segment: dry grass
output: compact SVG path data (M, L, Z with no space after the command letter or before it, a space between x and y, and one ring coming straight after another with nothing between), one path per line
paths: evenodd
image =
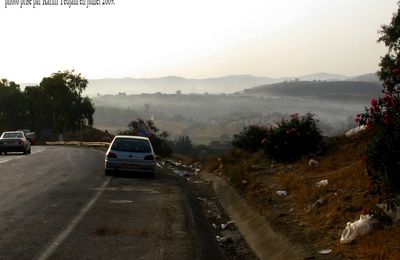
M387 230L376 229L370 234L363 237L358 237L351 245L343 245L339 243L341 233L348 221L355 221L359 216L362 209L372 209L381 198L368 192L368 177L363 160L364 152L372 134L365 133L351 138L341 137L334 138L330 142L329 149L323 157L319 159L321 165L317 168L310 168L306 159L291 165L283 164L272 164L262 159L259 154L253 155L247 155L235 152L228 158L223 158L224 174L249 203L272 222L276 224L277 229L285 233L289 236L295 232L299 233L303 237L292 240L300 240L304 243L312 243L315 248L332 248L334 253L344 258L387 259L400 259L400 228L394 228ZM276 196L276 190L288 190L288 195L283 198ZM316 182L327 179L330 184L322 187L317 187ZM269 165L269 167L254 169L253 164ZM212 160L210 169L215 168L219 163ZM322 199L322 204L312 206L318 199ZM286 218L280 218L276 216L290 215ZM248 181L246 185L242 185L244 180Z

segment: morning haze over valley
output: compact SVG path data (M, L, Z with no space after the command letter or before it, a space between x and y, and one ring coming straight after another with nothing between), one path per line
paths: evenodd
M233 75L215 78L197 79L190 79L174 76L170 76L158 78L130 78L112 79L114 78L90 80L86 93L91 96L96 107L95 118L95 126L101 129L107 129L113 132L123 129L131 119L132 115L145 118L151 118L165 130L171 133L175 138L181 135L189 135L196 144L207 144L214 140L230 138L248 124L270 124L294 112L305 113L312 111L319 118L324 134L331 136L354 126L354 115L368 104L371 97L381 94L381 85L375 73L365 74L357 76L348 76L324 73L318 73L298 77L287 77L279 78L259 77L248 75Z

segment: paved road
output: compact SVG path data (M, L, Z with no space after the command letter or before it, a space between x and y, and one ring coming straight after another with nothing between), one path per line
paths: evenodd
M210 230L202 216L195 199L180 184L176 177L161 170L152 179L141 176L120 176L106 177L103 172L104 156L102 152L88 149L68 147L48 147L34 146L31 155L22 155L14 154L0 157L0 259L223 259L223 255L217 246Z

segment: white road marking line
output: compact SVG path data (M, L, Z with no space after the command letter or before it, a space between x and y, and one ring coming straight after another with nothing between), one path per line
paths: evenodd
M0 161L0 163L4 163L10 161L21 158L22 157L24 156L21 155L19 156L7 159L3 160L5 161Z
M46 150L45 148L40 148L42 149L38 149L38 150L31 153L32 155L42 152Z
M26 157L26 155L17 155L19 156L14 155L15 156L17 157L8 158L1 161L0 162L1 163L3 163L14 160L21 158ZM37 154L46 150L45 148L40 148L42 149L38 149L38 150L31 153L31 155ZM12 156L13 156L13 155L9 155Z
M5 161L0 161L0 163L4 163L10 160L3 160Z
M102 194L111 180L111 177L108 177L104 182L96 193L94 197L88 202L88 204L81 208L81 209L78 215L72 220L70 224L55 237L39 255L38 257L35 257L35 259L40 260L45 260L49 258L58 248L69 235L77 225L93 206L94 204Z

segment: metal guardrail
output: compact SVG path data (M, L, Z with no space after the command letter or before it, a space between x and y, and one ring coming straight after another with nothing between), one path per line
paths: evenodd
M72 141L54 141L50 142L45 142L46 145L64 145L81 146L95 148L99 147L102 148L108 148L110 144L111 143L105 142L90 142Z

